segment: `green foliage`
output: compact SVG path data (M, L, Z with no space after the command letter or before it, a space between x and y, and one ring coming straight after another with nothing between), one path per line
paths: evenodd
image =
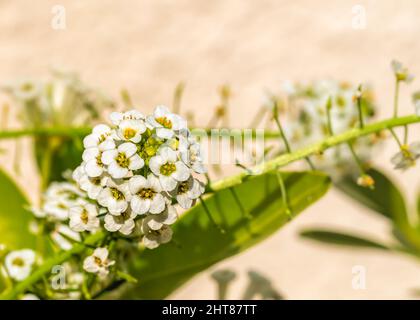
M319 229L314 230L310 230L302 231L300 234L302 237L321 242L330 244L347 246L363 248L368 248L381 249L388 250L388 247L372 240L353 235L340 232L331 231Z
M357 184L351 176L346 177L336 184L336 185L342 192L375 212L379 213L395 222L398 225L403 225L407 223L407 212L405 202L401 192L395 185L386 175L375 169L373 169L367 172L375 181L375 188L373 189L362 187Z
M409 221L405 200L402 193L394 183L387 176L376 169L372 169L368 173L375 181L375 189L371 189L358 186L351 177L347 177L336 184L339 190L356 201L377 213L387 218L392 225L392 235L399 244L399 246L394 246L392 249L405 252L420 257L420 233L417 227ZM380 249L389 249L389 247L374 241L347 234L333 232L322 230L313 229L301 232L302 236L319 242L342 245L360 247L366 247ZM418 200L418 207L420 207L420 200Z
M245 182L228 189L217 192L206 199L205 203L216 223L222 227L226 232L222 233L211 222L202 204L197 205L184 214L174 226L174 235L173 242L156 250L145 250L132 262L130 273L139 280L138 285L129 287L122 297L127 298L159 299L164 298L195 275L222 260L239 253L263 240L275 232L299 213L323 196L330 186L330 179L323 174L315 172L300 173L294 172L282 173L287 192L289 206L293 215L288 214L283 201L277 177L275 171L259 176L250 176Z
M0 169L0 193L1 197L0 206L0 243L6 245L8 249L35 248L36 244L35 236L29 232L29 222L32 218L32 214L24 207L28 205L28 201L22 192L9 176Z

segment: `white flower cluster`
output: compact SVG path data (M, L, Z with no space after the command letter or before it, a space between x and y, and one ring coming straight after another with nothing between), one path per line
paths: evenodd
M171 238L172 232L169 226L175 222L178 217L175 204L185 209L190 208L204 191L204 185L196 177L205 172L200 153L200 147L187 128L186 121L163 106L157 106L152 116L147 117L135 110L122 113L114 112L109 116L113 126L101 124L95 127L90 135L86 136L83 142L85 147L82 164L74 171L73 177L80 189L86 192L90 202L73 207L70 211L70 227L75 231L92 231L100 226L99 213L104 214L104 228L110 232L118 232L125 236L131 235L138 225L142 233L144 246L155 249L159 244L168 242Z
M284 129L286 136L293 148L297 149L325 139L329 134L329 127L327 115L327 104L330 103L330 120L332 132L338 134L350 129L359 125L359 117L356 96L361 94L357 87L350 84L329 80L304 84L298 83L285 85L284 90L287 96L284 113ZM311 158L316 168L329 172L332 176L337 178L344 174L352 173L357 168L347 145L341 145L327 150L322 154L316 155ZM356 140L354 147L361 161L369 161L372 147L381 140L379 136L374 135ZM362 95L362 109L364 121L368 123L375 113L375 109L372 92L368 88L364 88Z

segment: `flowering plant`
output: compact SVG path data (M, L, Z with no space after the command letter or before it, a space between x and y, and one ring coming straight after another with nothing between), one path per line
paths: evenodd
M418 113L398 118L398 98L392 118L377 122L372 119L375 108L370 89L329 81L307 85L288 85L285 97L271 95L262 110L269 113L269 125L264 133L265 141L271 141L275 146L265 148L263 157L256 160L256 165L251 168L235 159L239 172L213 182L206 167L208 162L196 135L183 118L164 106L158 106L147 117L124 95L129 111L109 113L109 122L98 124L92 128L56 125L35 125L26 130L0 132L0 138L15 138L26 135L35 135L35 150L44 150L36 142L49 141L71 141L80 148L72 154L78 156L57 181L51 182L52 165L59 160L60 143L54 145L55 157L47 152L38 153L44 192L39 205L30 205L21 191L8 176L0 171L0 193L10 200L0 206L0 217L7 227L1 237L0 261L3 291L0 298L83 299L121 297L126 298L163 298L196 274L223 259L243 251L273 233L325 194L333 181L339 188L345 178L363 192L375 192L387 185L370 165L370 154L377 152L373 147L387 138L386 130L398 142L399 152L391 159L398 170L413 167L420 156L418 142L408 143L408 125L420 122ZM224 86L221 91L221 102L210 122L214 126L221 118L226 125L230 90ZM393 63L397 86L411 78L401 64ZM283 166L305 160L310 170L300 171L279 171ZM226 137L226 131L215 132L201 129L205 136ZM251 137L239 133L245 144L258 133L254 123ZM393 128L404 127L404 138L401 142ZM88 101L87 91L81 91L77 101ZM176 110L179 110L180 93L178 88ZM81 124L90 125L90 118Z

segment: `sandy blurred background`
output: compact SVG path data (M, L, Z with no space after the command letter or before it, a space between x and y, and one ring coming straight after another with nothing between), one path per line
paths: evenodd
M46 76L49 66L60 66L77 71L86 82L101 87L113 97L117 97L122 87L129 89L135 101L147 112L160 103L170 104L174 87L180 81L186 81L183 109L195 112L198 124L207 125L210 112L218 100L216 90L223 83L231 84L233 90L231 124L236 127L246 126L260 104L264 88L278 89L283 80L309 80L329 77L356 82L369 81L375 88L381 116L391 115L393 80L390 68L391 59L398 58L420 77L420 3L414 0L382 1L288 1L272 0L186 1L127 1L94 0L84 1L16 1L0 0L0 80L5 81L23 76L38 77ZM308 226L338 226L345 230L355 230L378 239L388 240L389 225L384 220L349 201L342 195L333 191L270 239L243 254L219 264L215 269L229 267L239 273L229 298L239 298L247 282L246 270L255 269L269 277L277 289L290 299L345 299L413 298L411 290L420 286L420 263L409 257L371 251L361 251L321 245L299 239L297 231ZM204 272L174 294L170 298L190 299L215 298L215 286L209 278L209 272ZM38 186L33 163L25 160L18 180L32 199L36 197ZM398 178L412 199L419 186L420 171L418 166L405 174L391 173ZM365 266L367 271L367 289L352 290L352 268L355 264ZM66 30L51 29L52 7L58 4L66 8ZM412 91L420 89L420 80L416 80L408 87L403 84L401 94L402 109L407 113L414 112L409 98ZM366 11L366 29L352 29L352 7L362 5ZM375 160L379 166L390 169L389 157L396 148L391 142ZM12 170L13 149L2 158L2 166ZM1 142L1 148L13 147L10 142ZM420 137L418 125L411 135ZM29 160L29 151L24 149L23 158ZM21 146L30 146L25 139Z

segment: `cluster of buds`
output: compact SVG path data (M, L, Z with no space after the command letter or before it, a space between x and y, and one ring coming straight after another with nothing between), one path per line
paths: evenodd
M362 89L347 83L328 80L305 84L299 83L293 84L289 83L285 85L284 90L286 97L283 107L284 115L284 132L287 139L294 148L298 149L323 140L334 134L338 134L360 125L360 111L362 114L363 120L367 122L372 119L375 114L375 107L372 91L368 88ZM334 178L338 178L345 174L351 174L359 170L353 159L354 155L347 145L340 145L310 158L316 168L328 172ZM380 134L361 138L354 142L353 147L362 163L368 162L371 157L372 149L376 144L382 140ZM356 105L360 101L360 108Z

